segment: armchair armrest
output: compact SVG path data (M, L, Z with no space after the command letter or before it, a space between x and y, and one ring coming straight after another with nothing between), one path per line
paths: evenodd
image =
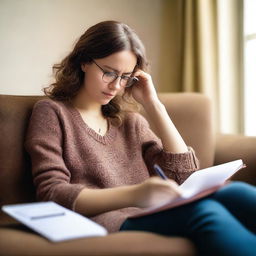
M214 165L217 165L226 162L238 159L242 159L244 163L248 166L244 169L243 169L233 176L232 180L239 180L247 182L251 184L256 185L256 136L232 135L222 134L218 134L216 143L215 156Z

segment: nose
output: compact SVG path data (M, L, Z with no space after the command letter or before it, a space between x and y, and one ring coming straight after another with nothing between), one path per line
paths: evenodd
M109 89L115 90L119 90L121 87L120 83L121 77L117 77L114 81L109 83L108 85Z

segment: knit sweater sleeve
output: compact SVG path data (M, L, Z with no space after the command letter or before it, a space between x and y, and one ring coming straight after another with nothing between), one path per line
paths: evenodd
M144 117L140 116L138 118L139 125L138 126L139 131L143 157L146 164L149 170L151 175L156 175L153 169L153 165L156 163L163 169L168 177L174 180L179 184L183 183L192 173L199 169L199 162L192 147L188 146L188 151L184 153L175 153L164 151L161 140L158 138L150 128L148 123Z
M32 170L33 178L37 193L37 197L39 201L45 201L52 200L68 208L73 209L73 204L78 194L84 186L77 184L71 184L71 174L65 164L62 154L63 133L58 108L48 100L44 100L36 103L33 110L28 129L25 143L25 147L31 158Z

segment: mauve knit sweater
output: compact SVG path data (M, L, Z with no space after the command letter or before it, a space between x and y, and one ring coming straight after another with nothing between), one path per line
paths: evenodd
M34 106L26 138L25 146L31 158L34 183L36 187L38 200L43 201L52 200L72 210L74 202L80 191L84 188L101 189L141 183L154 174L152 169L153 163L158 163L164 170L167 176L181 184L192 172L198 169L198 161L192 148L188 147L188 152L176 154L163 151L160 139L151 131L146 120L139 113L128 113L120 127L116 127L109 123L109 129L104 136L99 135L84 122L79 112L69 103L46 99L38 102ZM100 214L90 218L103 226L110 232L116 232L127 217L139 213L142 209L130 207Z

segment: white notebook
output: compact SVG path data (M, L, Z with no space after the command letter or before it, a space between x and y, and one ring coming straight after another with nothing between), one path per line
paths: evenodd
M213 193L226 184L229 179L239 170L246 167L242 160L238 158L238 160L233 161L222 164L199 170L193 173L179 186L181 191L181 196L162 205L150 208L144 210L140 213L133 216L129 218L135 218L147 215L169 209L183 205L194 201L200 199Z
M186 179L180 186L180 188L182 192L182 198L190 198L205 190L221 185L234 174L239 170L245 167L244 163L241 159L229 162L218 165L203 169L199 171L195 172Z
M2 209L3 211L35 231L49 240L53 242L58 242L66 240L95 236L103 236L107 234L107 230L105 228L89 219L77 213L55 203L56 202L40 202L23 204L7 205L3 206Z

